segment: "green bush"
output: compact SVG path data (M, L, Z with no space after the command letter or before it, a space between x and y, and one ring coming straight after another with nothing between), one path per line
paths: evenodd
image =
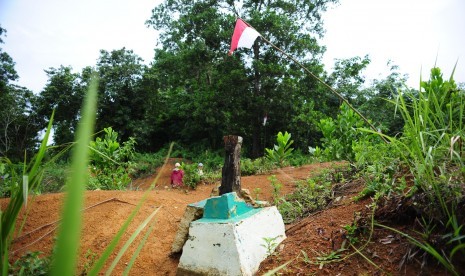
M134 149L135 141L132 137L127 141L123 142L121 146L117 139L119 134L110 127L104 129L105 134L104 139L97 137L95 141L91 141L90 144L91 151L90 158L91 177L88 184L88 189L123 190L132 182L129 176L130 169L135 153Z
M266 148L266 155L268 159L276 164L281 167L283 167L291 155L293 150L291 147L294 141L292 140L291 139L291 134L286 131L285 133L279 132L276 137L277 145L275 144L273 148L271 149Z
M19 258L10 268L10 274L16 275L29 276L37 276L48 275L50 270L50 257L40 257L44 253L37 251L34 252L28 252Z
M241 158L240 164L241 168L241 175L245 176L250 175L263 174L268 172L276 168L276 165L266 157L262 157L253 160L249 158Z
M306 164L309 164L314 163L317 158L309 154L304 154L301 150L297 149L297 150L293 152L293 153L288 160L289 161L289 165L297 167L302 166Z
M184 176L183 181L185 186L195 189L197 186L201 181L203 176L200 175L198 169L197 163L191 164L181 163L181 167L184 172Z
M94 167L91 170L92 177L90 177L88 182L87 189L92 190L99 190L97 189L106 190L123 190L127 188L130 184L132 180L124 167L108 168L103 168L100 170Z
M327 179L331 177L331 175L327 173L299 182L297 188L293 193L280 198L279 199L277 205L278 209L283 217L284 223L291 223L298 219L302 218L314 211L324 208L331 197L332 185L331 181Z
M224 155L223 157L224 152L222 151L200 150L202 151L195 151L191 153L189 159L196 164L201 163L204 165L204 172L207 172L221 170L224 162Z
M40 188L42 193L48 193L61 192L65 184L68 173L68 164L55 163L53 162L48 164L44 169L44 174L42 182Z
M380 140L379 138L369 133L358 130L364 126L364 121L350 108L344 103L340 108L340 113L335 121L331 118L321 119L319 125L318 125L323 135L322 141L323 155L327 160L342 160L353 161L355 158L355 154L353 148L358 142Z
M167 156L162 153L166 151L160 151L156 153L135 153L129 168L129 172L132 178L139 178L147 176L155 173L156 168L162 166L166 157Z

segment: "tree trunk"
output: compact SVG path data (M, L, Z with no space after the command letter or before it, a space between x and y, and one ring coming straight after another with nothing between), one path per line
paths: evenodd
M223 137L225 146L225 160L224 165L222 171L222 178L221 185L219 189L219 195L232 192L236 192L239 197L241 194L241 183L240 158L240 154L242 141L242 137L238 136L228 135Z

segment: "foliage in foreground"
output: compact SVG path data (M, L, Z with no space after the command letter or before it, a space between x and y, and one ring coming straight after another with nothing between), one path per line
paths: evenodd
M70 174L67 178L66 185L66 193L58 236L51 259L51 266L48 268L48 259L41 259L38 252L27 254L11 268L14 272L20 263L24 263L19 273L25 274L29 272L36 274L47 273L50 267L50 275L76 275L81 222L81 212L83 201L85 183L88 178L89 144L95 118L96 98L96 82L95 78L89 89L83 106L82 117L79 124L75 143L73 148ZM41 166L47 147L47 142L53 120L53 113L44 139L38 153L34 157L28 165L25 161L22 175L12 174L15 182L19 183L18 188L11 191L11 196L7 208L0 213L1 220L0 237L0 254L1 260L0 267L2 275L7 275L10 270L9 256L11 241L15 232L20 233L21 229L15 230L19 211L26 204L29 192L35 190L42 180L43 171L46 166ZM153 218L160 208L156 208L138 227L120 250L107 270L107 274L111 274L116 265L135 239L150 224L149 228L139 243L137 250L133 254L131 260L127 265L123 274L127 275L153 227ZM105 250L89 269L87 275L98 275L121 239L130 224L147 198L147 191ZM2 159L0 164L9 163Z
M9 249L11 244L13 233L15 232L16 222L19 212L27 200L29 192L35 190L39 185L43 171L40 167L40 165L45 155L47 141L50 134L54 113L52 113L51 120L48 125L44 138L38 152L28 164L24 162L23 168L21 176L17 175L14 170L10 170L12 179L11 180L14 185L9 186L17 188L10 190L11 194L10 201L6 209L0 212L0 219L1 223L0 234L0 271L3 275L7 275L9 268ZM10 164L9 160L2 158L0 163L3 164L5 163Z
M45 257L41 256L42 252L37 251L35 252L28 252L22 256L10 267L10 271L13 275L30 276L44 276L49 274L50 270L50 257Z
M424 238L420 241L410 237L410 241L428 253L445 267L452 275L457 275L456 265L465 257L465 217L460 210L465 204L465 186L464 152L462 145L464 134L464 124L465 92L457 87L452 77L448 80L444 80L439 68L432 68L430 80L422 82L420 91L402 91L393 102L403 118L404 124L402 136L398 137L385 136L389 141L391 145L371 145L367 147L358 149L357 157L359 165L364 164L364 171L368 180L366 194L374 194L376 198L398 195L408 198L414 205L419 220L428 222L419 230ZM431 234L433 229L441 238L434 238Z

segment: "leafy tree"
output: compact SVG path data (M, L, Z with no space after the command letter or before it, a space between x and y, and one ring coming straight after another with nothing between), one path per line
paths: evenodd
M249 50L240 50L232 57L226 57L235 17L239 16L245 19L266 37L297 59L318 75L323 71L320 61L324 48L318 45L317 40L323 33L321 14L331 2L336 4L337 0L317 1L244 1L239 4L232 1L194 1L179 0L166 1L153 9L152 16L146 23L160 31L162 48L157 50L154 66L161 82L160 87L170 104L164 118L173 129L169 134L172 139L181 140L207 136L208 142L221 141L220 137L226 134L237 133L245 138L252 156L262 155L267 140L271 144L272 134L283 128L290 120L317 91L318 87L315 81L304 74L298 66L284 59L280 53L266 44L256 41L251 54ZM262 124L266 115L270 119L267 125Z
M145 68L140 57L133 53L133 51L124 48L110 52L103 50L100 51L100 56L97 62L96 69L100 77L99 88L99 95L98 116L96 129L100 130L110 126L119 132L122 140L127 140L137 132L138 128L144 127L140 124L144 117L145 98L145 93L138 88L140 82L142 78Z
M34 113L33 107L36 97L31 91L23 87L12 85L7 85L5 93L2 93L2 103L0 106L0 155L7 157L14 162L23 160L25 152L29 156L32 154L38 144L38 134L42 127L42 121L37 118Z
M6 93L6 88L9 82L10 81L14 81L18 79L19 77L14 67L15 64L12 58L7 54L9 53L4 52L2 48L0 48L0 97L4 94ZM6 37L6 30L1 27L1 24L0 27L0 44L4 44L2 37L4 34Z
M365 80L361 73L368 66L371 61L367 54L364 58L359 57L355 57L346 59L337 59L334 66L334 70L328 78L327 81L345 98L350 102L355 102L359 101L364 102L365 99L363 94L360 93L362 84L364 84Z
M50 118L53 109L55 109L54 127L54 140L55 144L60 145L74 141L74 134L80 115L80 106L83 99L83 94L85 90L85 84L83 84L80 74L76 73L72 73L72 67L61 66L58 68L50 68L45 71L49 79L43 91L40 93L37 105L37 111L40 116L47 120Z
M402 132L402 130L404 123L402 118L398 111L396 112L395 104L391 103L398 97L399 93L405 86L406 79L407 77L399 72L399 67L388 62L388 66L390 66L390 74L383 79L378 80L374 80L372 86L363 89L362 93L366 98L365 102L359 101L360 106L359 110L375 123L382 132L392 136L394 136Z
M18 161L23 159L25 153L29 154L37 144L37 135L40 128L40 123L36 116L34 116L33 109L33 105L36 97L31 91L23 87L10 84L10 81L16 81L19 77L14 67L15 64L12 58L0 48L0 141L0 155L8 157L13 162ZM3 43L2 36L7 31L0 26L0 43Z

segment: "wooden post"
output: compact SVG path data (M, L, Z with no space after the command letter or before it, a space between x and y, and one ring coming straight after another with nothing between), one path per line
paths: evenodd
M219 195L232 192L236 192L239 197L241 194L241 185L240 156L241 146L243 138L239 136L229 135L223 137L224 142L225 146L225 160L224 165L222 169L222 178L221 185L219 189Z

